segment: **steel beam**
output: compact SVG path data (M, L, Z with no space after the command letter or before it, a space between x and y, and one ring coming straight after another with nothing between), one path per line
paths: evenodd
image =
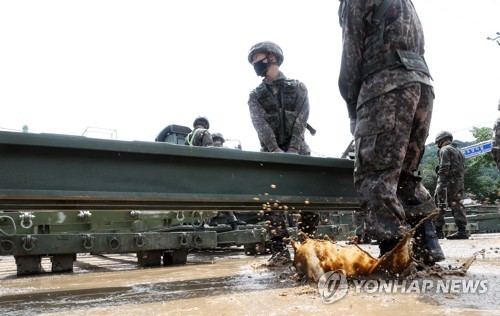
M98 210L204 210L254 210L266 203L278 204L286 208L318 210L353 209L358 207L352 180L353 162L347 159L308 157L293 155L252 152L221 148L205 148L155 142L107 140L65 135L0 132L0 210L53 210L87 209Z

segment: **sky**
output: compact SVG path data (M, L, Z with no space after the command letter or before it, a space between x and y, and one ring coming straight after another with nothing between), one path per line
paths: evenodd
M312 137L306 130L306 138L315 156L339 157L351 140L347 110L337 86L342 43L337 14L339 0L313 0L232 0L134 1L130 0L42 1L0 1L0 130L19 131L27 124L29 132L83 135L86 130L98 128L102 133L86 133L86 137L115 138L119 140L152 141L165 126L172 124L191 126L196 117L205 116L210 120L210 132L220 132L228 139L240 140L243 150L258 151L260 146L248 112L248 95L261 81L247 60L248 49L258 41L269 40L279 43L285 54L284 62L280 68L286 76L303 81L309 90L310 112L309 122L318 132ZM491 127L499 115L498 108L500 97L500 45L486 38L500 32L500 0L413 0L423 25L426 42L426 58L433 78L436 97L428 144L440 130L450 130L458 140L473 140L470 130L474 127Z

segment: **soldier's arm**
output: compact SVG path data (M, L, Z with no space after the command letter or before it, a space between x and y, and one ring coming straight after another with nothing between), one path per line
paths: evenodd
M339 79L339 89L341 94L347 105L349 116L352 120L356 118L356 105L362 82L363 52L365 33L365 24L363 17L366 12L366 5L365 1L347 1L343 19L344 23L342 28L343 46Z
M438 183L444 181L447 176L449 175L450 171L452 154L451 151L450 151L445 148L440 150L440 163L438 171Z

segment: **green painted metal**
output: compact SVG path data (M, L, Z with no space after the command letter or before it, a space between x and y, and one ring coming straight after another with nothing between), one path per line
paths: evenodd
M186 210L193 209L224 210L255 210L263 203L277 201L291 207L314 210L353 209L358 207L352 179L353 162L347 159L308 157L293 155L250 152L220 148L204 148L152 142L107 140L65 135L0 132L0 171L2 178L0 185L0 210L37 210L42 209L73 210Z
M187 211L95 211L75 211L71 210L59 211L46 211L40 210L31 212L19 211L0 211L0 235L5 234L52 234L78 232L95 233L112 232L110 233L121 232L160 231L177 230L179 225L192 223L199 226L202 222L216 215L217 211L199 211L195 210Z
M472 214L466 216L467 220L467 224L466 228L469 233L496 233L500 232L500 213L492 213ZM445 226L442 228L446 235L452 233L456 232L458 229L454 222L454 217L445 217Z
M209 249L231 245L242 245L257 252L266 243L267 235L256 219L260 210L287 210L333 211L339 209L349 212L358 207L352 181L353 161L344 159L305 157L291 155L249 152L229 149L191 147L166 143L106 140L64 135L0 132L0 255L15 255L19 275L39 273L41 256L51 256L53 272L71 272L77 253L137 253L139 266L147 266L165 264L185 263L188 249ZM205 220L224 210L237 210L247 216L249 222L257 224L244 226L239 231L231 231L227 225L199 229ZM337 236L347 230L337 225L317 227L319 235ZM290 228L292 236L296 236L296 228Z
M94 254L119 253L127 253L153 250L192 249L198 249L213 248L217 247L217 233L209 231L193 231L189 232L152 232L130 233L92 233L70 234L44 234L3 236L0 240L0 255L12 255L16 256L29 255L36 255L49 256L59 254L89 253Z

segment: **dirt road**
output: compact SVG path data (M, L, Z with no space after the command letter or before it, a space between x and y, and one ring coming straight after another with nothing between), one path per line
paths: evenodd
M55 274L49 273L27 277L17 277L15 263L11 257L0 257L0 315L208 315L313 315L326 314L349 315L353 314L388 315L499 315L498 306L500 299L500 234L475 235L468 241L440 241L448 260L439 264L445 268L458 266L477 251L482 251L465 276L447 276L444 280L482 282L483 290L470 293L434 291L403 293L373 291L365 289L356 290L356 286L352 284L344 298L327 305L320 296L316 284L295 281L293 268L289 266L279 267L268 267L266 263L269 256L248 257L243 254L243 249L237 248L207 252L190 253L187 265L144 269L137 267L135 254L100 256L83 255L78 257L72 274ZM378 246L364 245L365 250L378 255ZM50 262L45 258L42 265L50 272ZM435 277L428 280L434 284L441 278Z

